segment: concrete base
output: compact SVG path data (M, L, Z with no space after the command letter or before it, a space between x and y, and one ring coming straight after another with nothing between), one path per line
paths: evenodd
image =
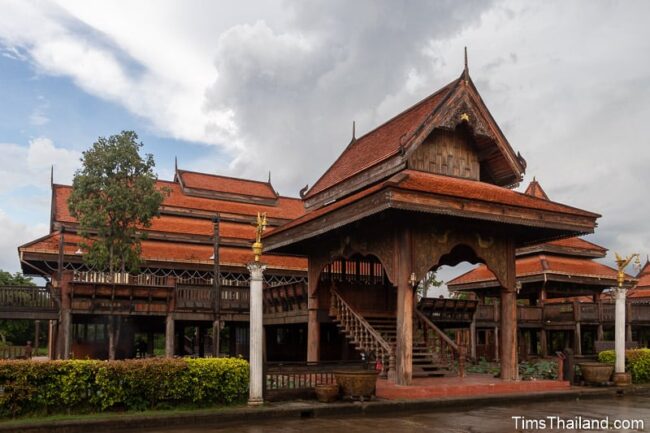
M627 372L623 373L615 373L614 376L614 382L616 386L628 386L632 384L632 382L631 373Z
M247 403L249 407L250 406L259 406L263 405L264 402L263 399L249 399Z

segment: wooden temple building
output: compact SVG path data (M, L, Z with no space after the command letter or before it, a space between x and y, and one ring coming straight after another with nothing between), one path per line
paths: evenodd
M578 237L572 237L519 248L516 253L517 309L519 358L524 359L530 356L546 356L570 347L577 356L592 355L608 341L613 341L614 319L614 304L610 289L617 285L617 271L596 261L606 256L607 249ZM500 325L498 304L499 282L485 265L480 266L454 279L447 284L450 291L458 293L472 293L479 303L471 325L471 352L473 356L494 360L499 360L498 339ZM631 291L627 316L627 340L647 344L650 321L650 305L646 307L642 302L632 303L633 295L640 301L644 295L650 302L650 294L641 289ZM529 185L525 193L543 200L549 200L541 185L534 179ZM636 281L629 275L626 284L630 288Z
M18 247L23 273L45 277L47 286L39 289L5 288L0 292L0 316L7 317L50 321L50 354L53 358L128 357L154 353L154 348L164 346L164 355L248 355L248 271L257 212L266 212L269 228L263 237L265 272L264 299L265 360L320 362L363 357L373 359L396 384L410 384L413 377L439 375L452 359L464 358L465 347L444 331L455 326L472 327L472 354L487 352L501 361L501 377L507 381L518 378L518 359L545 337L550 351L555 332L576 330L577 323L555 328L531 319L544 319L546 314L566 315L565 306L552 307L551 299L568 295L597 297L612 281L612 273L591 259L604 256L605 250L578 237L594 231L598 214L551 201L536 183L524 194L513 190L523 178L527 163L510 145L475 87L466 65L459 78L359 138L355 136L326 172L297 199L278 195L269 181L262 182L177 170L173 181L158 181L171 190L142 243L143 265L140 274L108 274L85 266L76 222L67 209L70 186L53 184L50 234ZM472 275L485 275L483 279L464 276L454 282L456 288L475 292L481 301L416 299L416 288L431 270L466 261L482 265ZM588 275L522 275L522 262L535 269L576 264L591 267ZM584 331L609 332L593 322L579 322ZM601 314L598 304L588 314Z
M407 385L422 367L415 364L422 355L422 345L447 343L437 327L415 305L415 289L428 272L442 265L454 265L460 262L483 263L497 279L494 293L499 299L499 355L502 379L513 380L518 377L516 250L547 242L570 238L593 232L600 215L511 190L522 180L526 162L510 145L484 103L470 77L466 66L460 77L363 136L353 139L331 166L303 196L305 214L265 235L264 244L267 252L308 257L308 360L317 361L323 356L324 330L334 320L361 350L377 356L388 369L388 376L398 384ZM439 336L437 342L427 336Z
M139 275L109 274L88 268L84 263L76 221L69 213L67 203L71 186L52 184L52 196L50 234L18 247L23 273L43 277L48 283L40 296L25 288L5 288L2 295L2 317L50 320L50 357L55 358L115 357L121 358L153 354L155 346L162 347L158 339L163 339L167 355L202 355L216 353L247 356L248 348L248 272L245 265L252 260L250 247L255 231L253 226L258 212L266 212L270 229L286 223L302 215L304 211L301 200L279 196L269 181L261 182L211 175L176 169L174 181L158 181L159 186L170 190L161 207L160 215L146 231L146 239L142 241L143 266ZM265 256L268 265L266 310L269 336L269 357L287 353L292 357L296 350L287 351L285 346L297 344L306 339L296 324L306 323L306 261L303 257ZM212 337L218 328L221 332L221 349L213 344ZM219 288L215 287L214 275L219 275Z

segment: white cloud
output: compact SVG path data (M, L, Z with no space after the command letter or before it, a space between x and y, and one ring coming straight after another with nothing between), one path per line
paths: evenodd
M61 0L56 3L0 0L0 43L3 55L31 60L42 73L68 76L86 92L118 103L143 118L161 135L217 145L192 164L197 168L212 171L217 166L228 166L232 174L261 178L268 168L279 191L294 194L305 182L313 183L349 142L352 119L357 121L357 131L363 133L460 75L463 45L469 45L471 73L484 99L514 148L527 157L529 175L536 175L552 198L604 214L595 240L620 251L650 251L650 228L645 220L650 211L650 204L644 199L650 158L650 57L650 38L645 19L650 13L650 3L642 1L577 3L558 1L528 3L512 0L492 2L466 1L410 2L388 1L268 1L257 4L183 3L171 1L138 1L93 2ZM4 144L8 160L17 161L25 152ZM24 183L33 182L21 170L3 167Z
M0 269L12 272L20 271L19 260L17 250L18 246L33 240L48 233L48 226L43 224L32 226L16 221L0 209Z
M75 170L79 167L81 154L77 151L56 147L49 138L39 137L29 141L28 146L22 146L11 143L0 143L0 154L10 162L0 165L0 178L5 179L0 185L0 193L4 194L26 187L33 187L50 190L50 169L54 165L55 183L70 183Z

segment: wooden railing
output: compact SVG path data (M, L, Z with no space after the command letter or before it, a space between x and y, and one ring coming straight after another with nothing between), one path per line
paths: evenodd
M523 322L541 322L543 315L543 311L542 307L530 306L517 306L517 320Z
M460 350L458 345L429 319L427 316L417 309L414 309L414 321L416 326L416 330L421 330L425 343L431 352L434 358L446 363L451 366L455 360L459 359Z
M171 284L166 276L161 276L148 273L135 274L116 272L79 271L74 271L72 282L85 283L110 284L118 284L144 286L166 286Z
M376 359L380 360L384 369L383 373L387 374L395 369L395 360L394 351L390 344L357 312L344 300L336 290L332 288L331 292L330 315L334 317L340 324L342 329L359 351L374 355Z
M25 358L25 346L7 346L3 347L0 347L0 359L21 359Z
M366 361L359 361L303 362L268 362L264 364L264 400L283 400L301 398L313 398L316 385L325 384L336 384L335 373L338 370L362 369L367 367Z
M176 307L179 309L212 309L215 307L214 300L214 288L209 286L178 286L176 289ZM245 287L221 287L221 301L220 306L221 310L245 310L249 309L249 288Z
M54 301L47 287L22 286L0 286L0 308L17 309L42 310L49 310L57 308Z
M498 321L498 315L497 304L492 304L488 305L484 304L479 304L477 308L475 315L475 320L478 322L494 322Z

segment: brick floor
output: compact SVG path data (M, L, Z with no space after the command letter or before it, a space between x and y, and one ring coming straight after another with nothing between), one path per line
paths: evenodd
M569 382L563 381L542 380L526 381L503 381L488 375L469 375L464 378L454 377L432 378L420 378L414 379L412 385L406 386L396 385L384 379L378 379L376 394L378 398L393 400L402 399L410 400L435 398L440 397L451 397L506 394L528 392L539 392L569 390L570 386Z

